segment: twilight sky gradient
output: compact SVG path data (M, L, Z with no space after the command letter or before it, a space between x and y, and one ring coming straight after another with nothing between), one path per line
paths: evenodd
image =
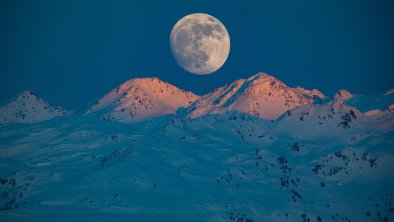
M76 109L100 97L113 88L130 78L155 76L181 88L202 94L240 78L245 78L261 71L275 76L290 86L300 85L309 88L316 88L331 97L338 90L344 88L356 93L369 93L382 92L394 86L394 1L351 0L345 1L341 0L259 1L221 1L217 0L159 1L143 0L139 1L37 0L0 1L0 104L23 90L31 90L46 100L69 109ZM172 27L183 16L197 12L211 14L220 20L226 27L230 35L231 43L230 55L223 67L211 75L201 76L189 74L177 65L171 54L169 38Z

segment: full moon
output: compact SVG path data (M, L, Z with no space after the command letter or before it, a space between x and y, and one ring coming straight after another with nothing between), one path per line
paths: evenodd
M170 42L172 53L176 61L182 68L191 73L200 75L204 75L212 73L219 69L225 62L229 54L230 48L230 40L229 35L224 25L217 19L211 15L200 13L194 13L186 16L179 20L172 29L170 37Z

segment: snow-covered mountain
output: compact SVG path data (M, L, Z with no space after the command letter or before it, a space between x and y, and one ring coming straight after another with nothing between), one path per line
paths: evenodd
M0 108L0 124L9 123L31 123L43 121L51 119L55 117L64 116L69 113L63 108L58 106L53 106L48 102L43 100L33 93L29 91L26 91L21 93L9 102Z
M331 101L318 91L288 87L273 77L263 74L259 74L245 80L239 80L200 98L154 78L129 80L106 95L81 115L77 113L66 117L28 124L0 124L0 221L185 221L252 222L261 221L274 222L293 221L308 222L391 221L394 210L394 100L392 93L370 96L351 94L342 89ZM29 104L36 104L40 100L30 96Z
M342 101L346 101L353 97L353 95L349 92L346 90L343 89L341 90L335 94L334 99L340 101L338 100Z
M213 114L190 119L184 109L173 115L168 115L140 123L126 124L89 118L63 118L29 125L1 125L0 131L0 221L220 221L224 222L243 221L253 222L260 221L274 222L291 221L299 222L310 221L316 222L327 221L390 221L393 212L394 192L394 136L394 126L387 127L383 130L375 125L380 121L359 117L360 113L341 103L333 102L314 106L299 107L275 121L267 121L258 117L234 111L221 114ZM316 123L319 118L324 124Z
M111 91L95 103L91 108L86 111L86 115L96 114L103 118L103 119L128 123L141 121L173 113L180 107L187 107L199 97L190 92L185 91L178 88L157 78L135 78L127 81Z
M192 118L215 113L224 113L233 110L245 113L263 118L272 120L278 117L288 110L297 107L316 103L326 98L322 93L315 89L311 91L300 87L294 88L289 87L279 80L264 73L259 73L247 79L240 79L226 86L217 89L213 92L203 96L199 99L191 106L188 109Z
M219 88L201 97L178 88L157 78L138 78L129 80L115 88L88 108L83 110L84 116L92 116L111 121L117 121L127 123L133 123L152 119L169 114L174 114L180 107L185 107L189 118L197 118L205 115L226 113L232 111L243 113L264 119L275 120L287 112L300 107L300 110L311 110L318 109L317 113L321 111L322 104L328 107L334 104L338 104L347 109L348 106L372 118L381 118L388 115L392 115L394 96L391 89L386 94L366 95L354 95L345 90L341 90L331 99L316 89L308 90L299 86L292 88L275 78L264 73L259 73L246 79L240 79L228 85ZM36 96L29 91L23 93L8 104L0 108L0 123L29 123L47 120L57 116L67 115L67 111L60 107L54 107Z
M302 106L285 112L281 117L276 120L277 130L291 134L295 137L308 138L312 140L325 138L327 140L336 139L339 143L338 139L344 136L346 140L349 140L347 131L351 131L358 130L365 127L366 123L365 116L357 109L346 104L341 100L335 100L330 102L322 104L309 106Z

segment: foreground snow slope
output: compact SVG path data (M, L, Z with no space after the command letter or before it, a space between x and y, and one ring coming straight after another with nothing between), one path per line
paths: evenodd
M378 120L361 117L359 112L353 111L355 118L349 112L354 109L348 107L339 109L339 104L326 104L315 110L292 111L273 122L237 112L233 112L190 119L185 109L181 109L174 115L168 115L141 123L125 124L97 119L93 116L63 118L30 125L3 125L0 129L0 221L204 221L391 221L393 216L394 170L394 132L392 126L381 127ZM326 116L332 113L332 106L336 112L332 118L326 118L320 125L317 111ZM341 116L351 115L343 128ZM319 133L313 134L314 127L321 127ZM299 115L306 112L310 113L301 120Z

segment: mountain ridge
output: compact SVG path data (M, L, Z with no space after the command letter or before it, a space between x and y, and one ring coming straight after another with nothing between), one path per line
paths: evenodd
M239 79L227 85L220 87L209 93L199 96L189 91L186 91L175 86L156 77L130 79L121 84L107 93L93 104L82 110L82 116L96 116L101 119L129 123L143 121L169 114L174 114L176 110L182 107L186 108L189 118L196 118L204 115L225 113L233 110L262 118L268 120L273 120L277 119L290 110L300 107L326 103L330 101L341 101L347 103L357 108L360 107L366 112L377 109L381 111L379 115L388 114L384 111L391 105L393 95L390 90L384 95L384 100L386 108L380 103L375 102L375 107L364 105L370 103L371 99L359 99L359 95L354 95L345 90L341 90L331 99L316 89L309 90L299 86L292 88L273 76L260 72L245 79ZM4 120L0 123L23 122L27 122L23 118L10 121L5 121L8 112L4 112L4 106L0 114ZM30 122L44 121L53 118L52 114L47 117L42 116L38 119L33 120ZM23 110L15 110L14 113L23 112ZM66 110L64 108L58 107L58 109ZM380 112L376 111L375 114Z
M313 104L316 98L323 100L327 97L316 89L311 91L300 87L295 88L291 88L276 78L265 73L258 73L246 79L239 79L228 85L219 88L212 92L201 97L194 106L189 107L190 117L196 117L210 113L222 113L231 110L235 110L257 116L266 119L272 120L277 118L288 110L299 106Z
M189 95L155 79L130 80L109 92L95 104L70 116L34 124L0 124L0 217L2 221L98 221L102 220L133 221L266 221L271 222L294 221L388 221L393 211L394 177L394 117L393 94L372 96L354 95L350 98L344 90L337 99L321 99L317 91L288 87L267 76L256 76L248 81L244 80L222 89L224 97L212 96L213 101L225 108L232 105L242 97L261 91L264 96L270 94L264 90L279 87L278 95L284 97L286 91L311 103L290 109L275 120L266 120L257 116L231 109L222 113L211 112L195 118L190 118L187 107L167 109L171 114L126 124L120 118L125 105L138 101L136 95L142 102L141 109L150 104L154 108L168 101L174 95ZM188 103L191 98L198 99L202 97L180 97L179 103ZM29 101L37 103L35 97L31 96ZM165 93L153 86L162 86ZM152 113L148 109L136 111ZM368 114L364 112L371 109L376 110ZM110 114L116 119L104 118ZM266 79L254 83L259 78Z

